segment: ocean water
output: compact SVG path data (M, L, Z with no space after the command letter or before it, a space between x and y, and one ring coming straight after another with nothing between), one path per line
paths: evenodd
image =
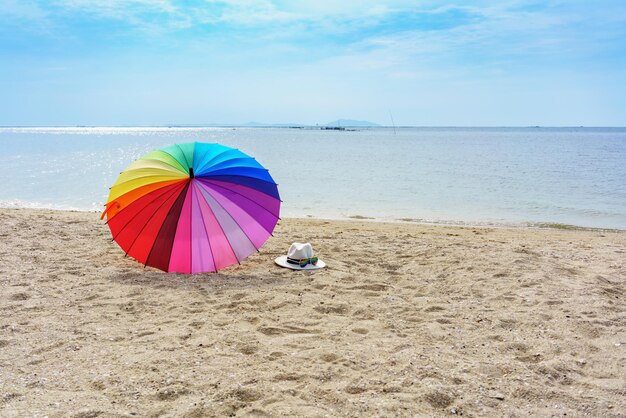
M368 129L341 131L307 129L229 128L0 128L0 207L35 207L102 211L110 186L125 167L146 152L177 142L217 142L240 149L254 157L268 169L277 183L283 200L281 215L286 217L346 218L365 217L383 220L484 224L560 223L588 227L626 229L626 128L430 128Z

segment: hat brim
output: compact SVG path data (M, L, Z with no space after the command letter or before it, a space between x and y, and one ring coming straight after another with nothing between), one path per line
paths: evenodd
M275 259L275 263L282 267L283 267L295 270L315 270L323 268L326 266L326 263L321 260L318 260L317 265L308 264L304 267L301 267L298 265L291 264L287 262L287 256L280 256Z

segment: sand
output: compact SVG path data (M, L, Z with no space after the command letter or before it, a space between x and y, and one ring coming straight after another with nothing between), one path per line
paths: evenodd
M292 219L283 219L262 250L239 265L214 274L188 276L158 272L125 257L95 213L1 209L0 220L0 416L240 416L594 416L626 416L626 232L515 228L482 228ZM296 272L275 266L272 259L284 253L292 241L310 241L328 267L315 272Z

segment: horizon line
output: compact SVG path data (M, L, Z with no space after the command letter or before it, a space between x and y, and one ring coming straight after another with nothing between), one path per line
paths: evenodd
M0 125L0 129L23 128L131 128L238 128L259 129L276 128L287 129L310 128L325 128L329 127L369 129L386 128L475 128L611 128L626 129L626 126L594 125L394 125L342 125L314 124L316 125L306 124L272 123L272 124L259 123L258 125L238 124L175 124L153 125Z

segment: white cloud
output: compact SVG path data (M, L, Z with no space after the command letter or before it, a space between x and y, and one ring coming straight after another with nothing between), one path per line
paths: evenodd
M167 30L188 27L192 24L189 17L170 0L55 0L53 3L55 12L83 15L107 19L119 20L139 29L150 33L163 32Z
M27 0L2 0L0 3L0 29L7 29L12 30L18 28L27 33L49 33L53 23L49 16L49 13L35 2Z
M39 7L36 3L26 0L21 1L19 0L3 0L0 4L0 16L11 17L9 18L28 20L37 20L35 21L44 20L47 16L49 14Z

